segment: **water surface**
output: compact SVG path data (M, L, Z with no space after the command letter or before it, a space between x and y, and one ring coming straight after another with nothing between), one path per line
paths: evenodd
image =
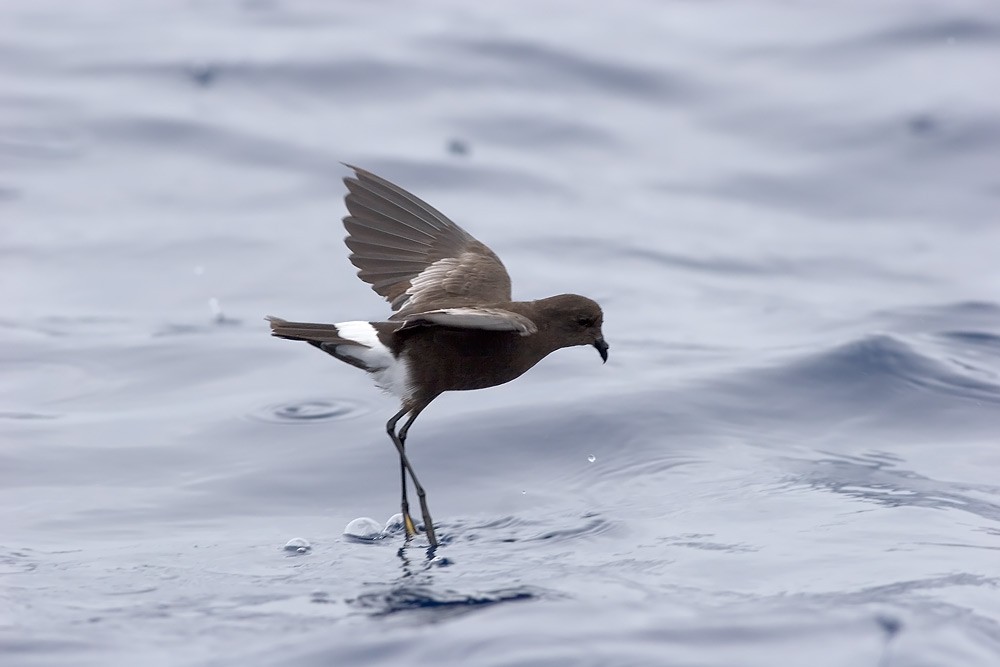
M4 665L403 665L995 665L1000 659L1000 262L999 23L991 3L650 2L520 5L291 2L284 0L166 2L7 0L0 9L0 659ZM360 516L384 522L397 510L398 468L382 425L397 407L359 372L300 345L269 338L264 315L327 321L386 317L389 309L355 276L342 244L342 161L365 166L418 193L496 250L510 270L518 299L578 291L603 303L612 357L605 367L591 348L562 350L509 386L439 398L411 432L410 448L445 543L430 559L420 542L351 540L342 530Z

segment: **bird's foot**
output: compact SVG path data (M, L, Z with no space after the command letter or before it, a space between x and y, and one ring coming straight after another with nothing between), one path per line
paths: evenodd
M418 533L415 525L413 521L408 512L404 510L403 515L403 519L404 527L407 539L416 536Z

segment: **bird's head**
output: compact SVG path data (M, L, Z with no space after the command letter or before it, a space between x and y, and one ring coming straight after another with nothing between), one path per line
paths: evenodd
M550 321L559 332L561 341L565 341L564 346L591 345L597 349L603 361L607 361L609 347L602 334L603 312L599 305L589 298L572 294L565 294L542 300L544 309Z

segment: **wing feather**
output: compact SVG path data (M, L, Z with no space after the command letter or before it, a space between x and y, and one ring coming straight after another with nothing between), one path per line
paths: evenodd
M410 314L400 329L402 330L428 324L458 328L500 331L515 331L524 336L537 333L537 325L529 318L514 312L500 308L455 307Z
M492 251L438 211L414 195L368 171L348 165L356 175L343 179L349 191L345 199L349 215L344 218L344 225L349 235L344 241L351 251L350 260L359 270L358 277L371 285L374 291L387 299L395 313L390 319L403 320L414 313L511 301L510 278L500 260Z

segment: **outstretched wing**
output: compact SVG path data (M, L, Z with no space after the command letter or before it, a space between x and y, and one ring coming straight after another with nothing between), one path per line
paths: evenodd
M399 320L422 311L499 303L511 300L510 278L499 258L488 248L432 207L407 191L365 170L348 165L356 175L343 179L349 191L345 199L349 214L343 221L349 235L344 241L352 252L349 259L359 269L358 276L389 302L395 313L390 319Z

